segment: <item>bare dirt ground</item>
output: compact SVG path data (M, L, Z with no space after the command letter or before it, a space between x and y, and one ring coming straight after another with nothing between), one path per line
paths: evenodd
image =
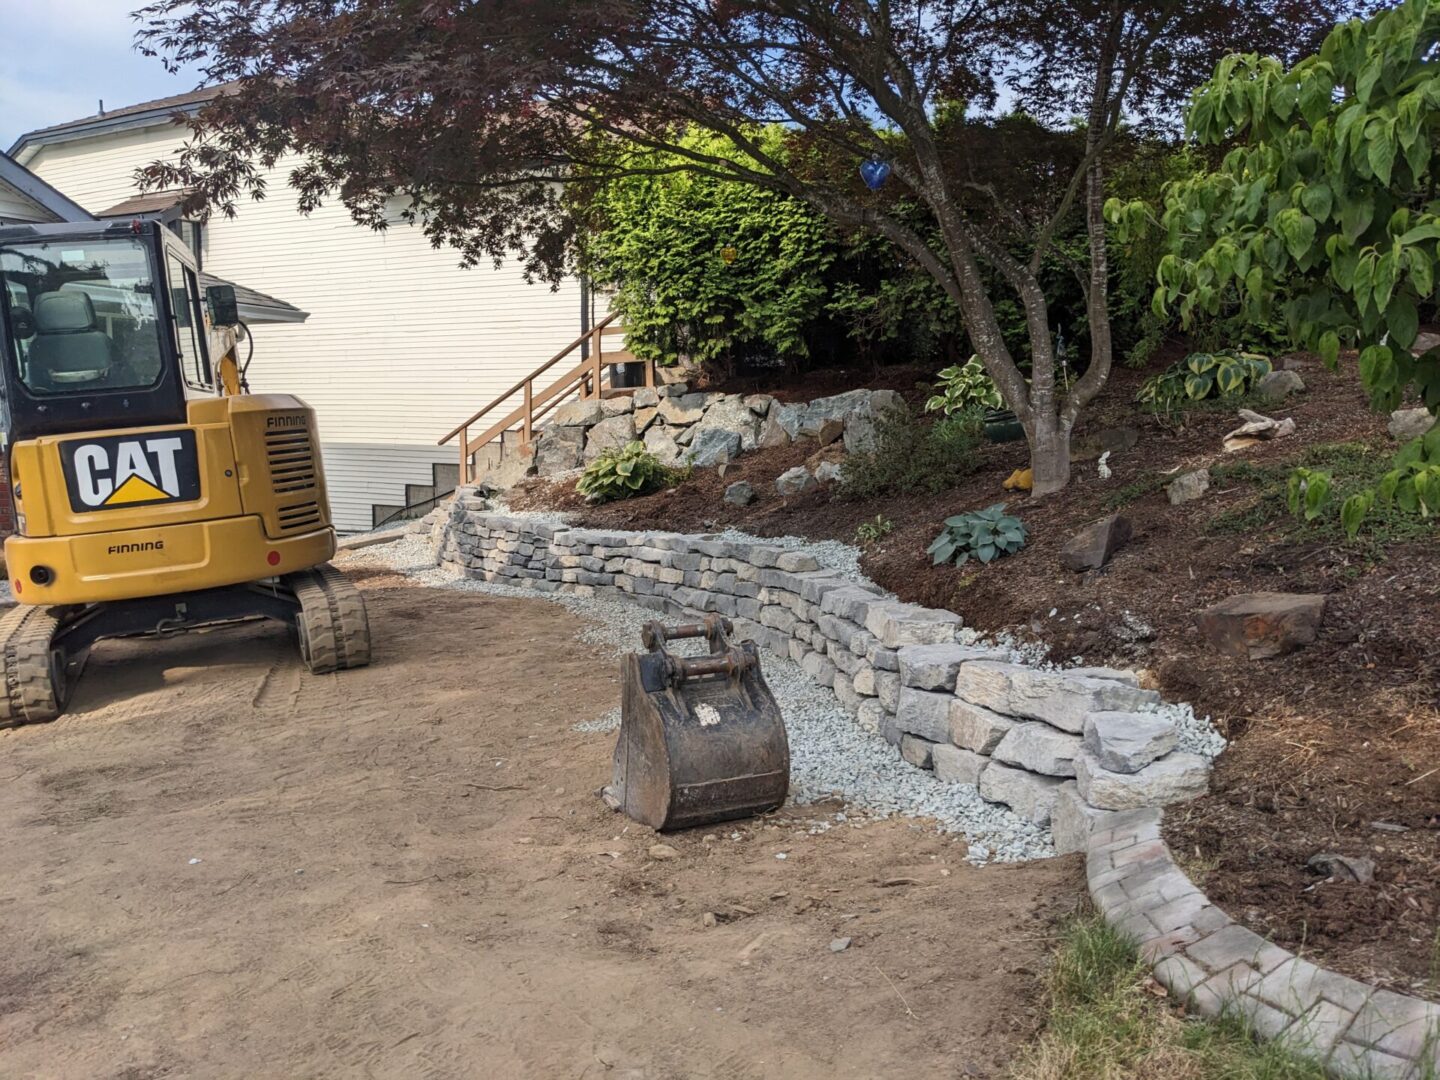
M260 624L154 642L106 643L93 655L69 714L54 724L0 732L0 1076L49 1078L250 1077L833 1078L994 1076L1039 1023L1034 1010L1052 922L1077 904L1081 885L1074 859L977 870L964 862L965 843L899 820L809 835L805 824L839 807L787 811L778 818L668 836L679 858L652 860L653 833L609 812L591 792L606 779L613 735L574 733L571 723L600 715L617 700L616 663L575 640L575 618L554 605L422 589L381 575L365 581L377 643L373 667L336 676L306 676L284 632Z

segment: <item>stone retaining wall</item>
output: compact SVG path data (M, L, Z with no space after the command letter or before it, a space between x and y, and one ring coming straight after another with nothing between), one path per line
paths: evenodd
M1162 810L1149 808L1097 816L1087 840L1087 874L1091 895L1108 923L1135 940L1158 981L1192 1011L1211 1018L1227 1012L1242 1017L1259 1038L1284 1039L1298 1052L1321 1061L1332 1075L1380 1080L1433 1080L1440 1075L1440 1005L1373 987L1319 967L1247 930L1210 902L1177 866L1161 836Z
M862 727L880 733L909 761L949 782L974 784L986 800L1006 805L1034 824L1051 824L1059 851L1078 850L1096 813L1196 797L1207 788L1209 760L1177 749L1177 727L1160 711L1160 694L1141 688L1134 673L1109 669L1044 670L1015 662L1009 651L973 644L957 614L900 602L876 585L822 568L812 556L773 545L669 533L581 529L493 513L473 491L464 490L455 500L437 538L437 559L474 578L563 594L623 596L669 616L692 616L716 612L733 619L737 636L794 661L819 684L829 687Z

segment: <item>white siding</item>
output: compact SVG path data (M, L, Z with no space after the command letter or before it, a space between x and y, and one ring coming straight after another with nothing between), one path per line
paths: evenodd
M0 224L35 223L54 221L54 215L3 181L0 181Z
M283 299L311 313L305 324L255 326L256 354L248 376L253 390L296 393L317 410L337 522L344 529L368 528L370 502L402 503L405 482L429 483L429 460L448 462L456 457L452 446L436 447L435 441L579 335L581 289L571 280L555 292L545 285L527 285L517 264L463 270L453 249L435 250L420 230L401 223L380 234L356 226L338 201L302 218L280 168L267 174L269 198L240 204L236 219L214 218L206 228L205 269ZM182 142L180 130L164 126L41 147L24 162L32 171L92 212L100 212L134 194L134 170L176 150ZM388 451L397 445L413 448L407 455Z

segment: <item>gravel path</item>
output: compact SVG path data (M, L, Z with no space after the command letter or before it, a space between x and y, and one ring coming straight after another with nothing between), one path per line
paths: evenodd
M766 655L764 673L785 718L791 753L791 798L798 803L812 803L837 796L846 803L846 811L833 815L833 824L852 822L857 818L897 815L934 820L942 831L963 833L970 842L969 858L972 862L1024 860L1054 855L1048 830L1031 824L1005 808L983 801L973 786L941 783L933 774L904 762L878 734L864 732L838 704L832 692L815 685L793 661ZM435 565L427 537L410 536L398 542L359 550L344 559L347 565L384 567L401 573L426 586L559 603L587 622L578 637L589 643L609 648L617 656L638 649L640 626L657 616L650 610L618 600L549 594L472 580ZM582 731L605 731L618 726L618 708L576 725Z

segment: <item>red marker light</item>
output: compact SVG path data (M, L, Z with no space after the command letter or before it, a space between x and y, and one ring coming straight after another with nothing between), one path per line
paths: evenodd
M272 566L278 565L281 560L281 554L277 551L270 551L267 556L267 562Z
M22 590L22 584L19 578L15 580L13 584L14 592L18 595Z

